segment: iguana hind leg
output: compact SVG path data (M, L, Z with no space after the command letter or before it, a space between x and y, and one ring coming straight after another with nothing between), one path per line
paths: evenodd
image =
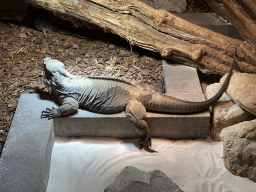
M150 148L151 146L151 139L150 130L148 129L148 125L146 121L144 120L146 116L146 109L142 103L140 101L136 100L130 100L126 106L125 113L126 111L126 117L128 117L132 122L135 126L135 130L141 135L140 144L140 148L143 148L149 152L157 152Z

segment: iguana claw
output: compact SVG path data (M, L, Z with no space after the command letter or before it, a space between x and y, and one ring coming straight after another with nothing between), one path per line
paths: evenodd
M47 107L45 111L42 111L41 118L48 118L48 120L53 119L53 111L52 113L53 109L55 109L53 106L52 109L48 108Z
M141 149L143 148L147 151L152 153L156 153L158 152L150 148L151 146L151 136L149 134L141 138L139 142L140 148Z

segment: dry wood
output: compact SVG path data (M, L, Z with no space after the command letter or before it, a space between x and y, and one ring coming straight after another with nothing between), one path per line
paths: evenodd
M135 45L153 51L159 52L165 58L169 58L197 68L204 71L219 74L223 74L227 72L231 64L234 51L237 47L237 58L236 69L243 72L256 73L256 48L254 45L224 36L186 21L164 10L156 10L137 0L27 0L27 1L40 6L53 12L59 15L65 15L66 19L73 17L86 22L95 24L106 30L119 35L129 41L131 45Z
M206 0L206 1L213 11L220 15L231 22L237 29L243 38L247 41L256 45L256 1L254 0Z

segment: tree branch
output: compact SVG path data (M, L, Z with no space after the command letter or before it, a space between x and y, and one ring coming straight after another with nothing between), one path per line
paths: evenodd
M245 72L256 73L256 47L251 44L234 39L228 37L196 25L180 18L164 10L156 10L137 0L27 0L27 1L40 6L53 12L59 15L71 16L83 21L95 24L106 30L118 35L128 40L132 44L152 51L159 52L163 58L167 58L172 59L208 72L219 74L223 74L227 72L232 62L232 57L237 47L236 69Z

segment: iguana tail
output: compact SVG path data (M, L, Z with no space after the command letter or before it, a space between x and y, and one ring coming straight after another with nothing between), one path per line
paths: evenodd
M169 96L158 94L157 93L153 94L151 99L145 106L147 110L169 113L181 114L188 113L193 113L200 112L206 110L211 106L215 105L222 95L226 89L229 83L230 79L232 75L232 71L234 66L236 51L233 57L233 62L226 78L223 84L218 92L213 97L208 100L201 102L194 102L186 101L174 98Z

